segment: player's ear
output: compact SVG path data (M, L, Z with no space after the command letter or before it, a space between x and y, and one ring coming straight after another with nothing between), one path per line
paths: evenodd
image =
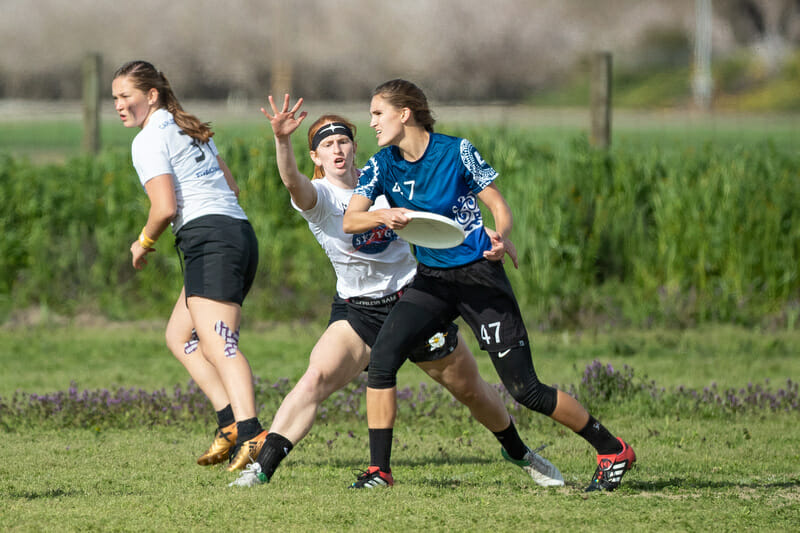
M149 105L153 105L157 103L159 98L159 93L157 89L155 88L150 88L147 93L147 97L148 103Z

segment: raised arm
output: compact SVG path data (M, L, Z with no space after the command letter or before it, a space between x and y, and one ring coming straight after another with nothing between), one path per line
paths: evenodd
M289 192L295 205L304 211L313 208L316 204L317 198L315 189L311 183L310 179L299 171L293 151L291 140L291 134L298 129L303 120L308 114L304 111L296 115L304 99L299 99L293 107L289 109L290 96L286 94L280 112L270 94L269 101L273 114L268 113L265 108L261 108L262 113L267 117L272 127L276 144L276 156L279 173L282 181Z

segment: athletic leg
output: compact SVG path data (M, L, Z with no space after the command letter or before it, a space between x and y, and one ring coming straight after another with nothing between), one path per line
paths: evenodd
M476 361L460 334L456 349L449 356L433 361L418 362L417 365L436 381L442 385L461 403L468 407L474 418L488 429L494 433L499 432L509 427L511 419L498 392L480 377Z
M209 399L217 414L217 426L214 439L208 449L197 460L198 464L205 466L216 464L225 461L236 441L237 435L235 420L227 393L216 368L205 358L194 330L194 326L185 299L185 290L182 290L177 300L167 326L165 335L168 348L189 373L193 380Z
M199 348L208 361L216 368L230 401L236 420L239 421L256 417L252 372L248 361L238 348L238 331L241 313L240 305L234 303L217 301L197 296L190 296L188 300L188 306L199 341Z
M369 361L369 351L366 344L346 320L334 317L332 312L332 322L317 342L311 353L307 370L283 401L276 414L255 462L249 465L230 486L249 487L269 482L281 462L312 427L320 404L334 392L342 388L360 374L366 367Z
M563 486L563 476L554 465L530 449L521 438L497 390L492 387L480 376L475 358L459 335L457 348L449 355L438 360L416 363L434 379L448 389L454 397L469 408L474 418L492 432L501 444L503 457L520 467L541 486Z
M205 356L216 367L230 399L232 408L236 421L237 438L227 470L234 471L243 468L257 457L267 433L262 427L256 415L252 373L249 363L238 347L238 333L241 309L237 303L217 301L198 296L189 296L188 305L194 323L200 346Z
M192 333L194 325L186 303L185 290L182 289L181 293L177 300L167 325L165 334L167 346L174 356L186 369L193 380L209 399L215 411L219 411L228 406L230 402L225 388L215 366L204 357L202 348L196 342L189 344L192 339Z
M367 415L370 440L370 469L350 487L361 488L391 484L390 465L392 433L397 411L396 388L396 378L397 372L409 353L435 333L442 321L434 310L437 305L423 306L408 302L404 300L414 289L410 289L392 309L379 332L372 350L366 395Z
M369 349L348 323L343 319L330 325L319 339L311 353L307 370L297 383L284 399L274 417L269 432L278 433L296 445L306 435L313 425L319 405L333 393L339 390L356 378L369 364Z

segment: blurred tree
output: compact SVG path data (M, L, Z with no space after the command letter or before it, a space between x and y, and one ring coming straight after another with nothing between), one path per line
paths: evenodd
M794 45L800 42L800 1L796 0L714 0L714 8L718 15L729 23L735 37L740 43L752 46L769 70L773 71L780 66Z

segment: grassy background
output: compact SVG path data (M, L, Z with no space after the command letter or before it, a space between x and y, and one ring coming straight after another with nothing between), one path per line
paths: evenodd
M648 327L653 324L684 327L711 322L794 328L798 319L800 295L800 220L796 208L800 194L797 122L730 117L685 128L653 116L621 116L615 143L609 153L592 150L574 122L559 125L553 116L532 126L530 112L489 109L493 123L478 110L460 109L460 120L442 121L440 131L468 137L502 175L498 183L513 208L516 229L512 237L520 254L523 269L508 271L526 315L542 329L584 328L606 323ZM0 216L6 229L0 237L0 322L32 307L62 315L93 314L120 320L161 317L168 313L180 288L180 266L166 234L148 268L136 274L130 266L128 246L141 227L148 205L130 164L128 144L132 133L118 125L107 149L96 158L78 157L43 165L15 155L0 156ZM273 142L262 119L220 121L218 145L242 187L241 201L259 236L261 261L257 283L247 301L247 314L261 320L319 319L326 311L334 282L332 270L302 219L289 207L288 196L276 175ZM362 127L359 136L361 154L371 154L376 145L370 129ZM18 137L36 135L40 123L30 122L31 131ZM310 172L310 161L300 157L302 170ZM296 149L303 154L303 140L298 135Z
M707 389L739 393L752 383L774 392L800 376L797 288L797 145L800 135L795 117L733 115L704 117L656 112L615 114L614 146L608 158L584 147L583 112L548 117L519 110L465 109L460 120L441 120L441 131L468 136L499 171L517 219L515 240L529 267L510 274L527 310L537 371L544 381L577 390L597 417L634 445L640 461L616 494L586 497L582 491L593 470L594 455L584 442L545 418L510 408L528 445L550 444L544 454L560 468L568 484L564 489L543 490L499 458L497 442L459 407L431 391L431 383L411 364L402 368L398 384L423 402L401 402L394 447L395 489L355 494L345 489L355 468L366 466L368 442L362 403L345 410L344 394L331 398L310 435L291 455L270 485L250 491L231 491L225 486L233 477L221 468L199 468L193 463L210 441L214 417L207 406L183 418L152 414L145 425L128 422L124 408L98 423L86 423L91 413L68 412L49 418L37 410L0 418L0 530L34 531L56 522L61 530L182 530L278 527L287 530L391 530L403 528L517 531L523 528L558 530L791 530L798 524L800 488L797 411L775 412L761 408L734 410L680 392ZM129 162L130 131L109 120L103 129L108 149L96 160L77 157L80 131L73 119L4 124L0 131L3 234L0 243L0 317L8 322L0 330L0 402L75 388L78 393L127 388L159 392L188 387L184 370L162 344L165 317L179 290L178 265L167 241L149 270L134 277L127 261L127 243L137 234L147 209ZM262 119L222 120L201 110L201 119L215 121L223 153L244 186L243 200L262 240L262 278L246 306L241 345L259 379L262 420L267 424L283 393L305 370L306 356L323 327L333 281L329 266L299 216L291 212L274 170L270 139ZM585 367L595 361L634 371L635 383L664 389L656 400L644 393L591 396L580 384ZM629 222L642 206L656 212L672 215L662 234L641 231ZM597 263L596 244L612 242L629 263ZM747 250L742 256L693 261L704 250ZM371 131L360 122L360 154L375 150ZM480 370L489 383L498 382L487 356L478 355ZM770 276L758 278L733 266L772 267ZM718 281L758 284L759 291L733 290ZM109 322L109 318L149 318L139 322ZM293 321L274 322L281 307ZM606 217L590 224L587 213L606 213ZM275 287L307 287L303 295ZM646 273L671 272L654 281ZM724 232L745 220L740 232Z
M710 406L670 401L678 387L701 389L713 383L736 389L769 379L774 389L800 373L798 332L766 333L732 327L710 327L693 330L607 331L534 335L533 346L538 373L549 383L578 384L584 367L595 360L635 369L636 382L653 380L668 393L655 403L640 395L596 401L593 412L635 447L640 462L616 493L587 496L582 492L594 468L592 451L581 439L541 416L514 411L520 431L529 445L550 444L543 453L560 468L568 485L562 489L541 489L499 457L497 442L459 407L440 400L438 410L426 417L402 401L395 435L394 466L397 484L391 491L352 492L346 489L355 468L366 466L368 443L364 416L336 410L335 397L324 404L329 410L283 464L270 485L238 491L225 486L234 477L220 467L200 468L193 463L211 438L212 418L165 426L161 420L151 427L57 426L35 416L2 432L4 446L0 447L0 529L32 531L57 522L59 530L189 530L278 527L285 530L392 530L411 527L439 531L517 531L521 528L594 531L609 528L651 531L676 530L791 530L800 518L797 502L800 492L797 412L758 410L734 413ZM0 377L0 398L7 401L15 390L43 393L66 389L74 379L79 391L118 385L156 390L187 382L184 371L162 345L160 324L116 325L108 328L50 327L31 330L0 329L4 371ZM258 376L271 382L287 376L291 385L305 368L307 351L324 324L251 325L243 330L242 346ZM427 381L413 365L404 365L398 383L418 393ZM278 403L276 395L260 396L262 420L267 424ZM498 381L485 354L477 356L482 373L491 384Z

